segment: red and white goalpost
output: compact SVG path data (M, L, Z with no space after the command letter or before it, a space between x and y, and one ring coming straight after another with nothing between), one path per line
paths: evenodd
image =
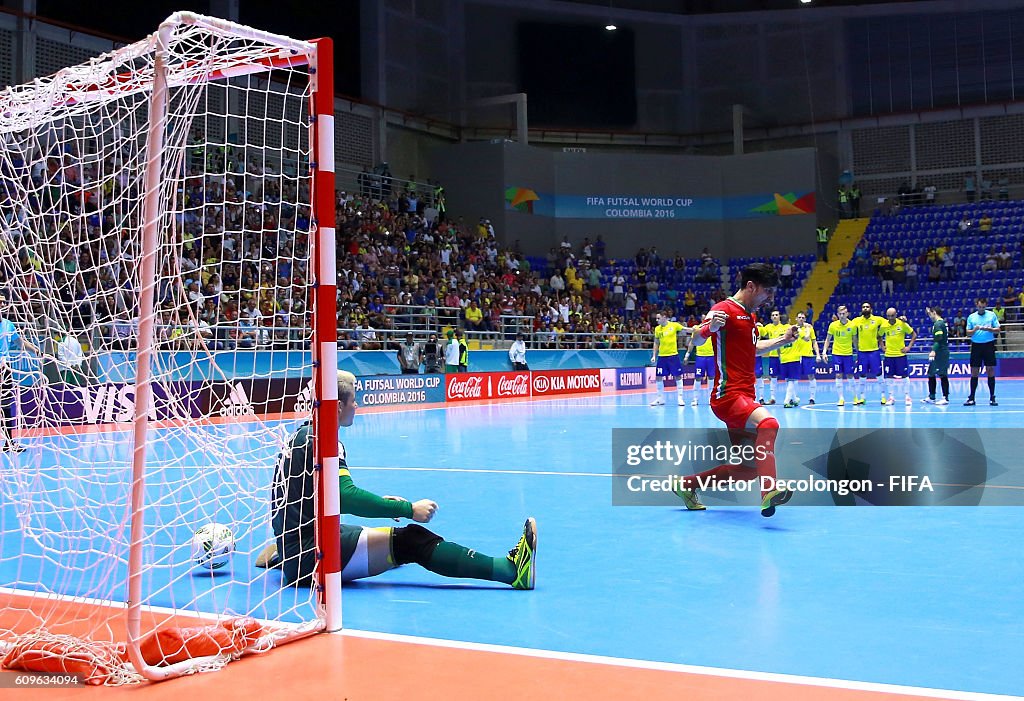
M337 366L332 43L327 39L304 42L192 13L175 13L149 38L48 77L0 91L0 282L8 293L2 314L27 344L0 361L7 369L3 399L19 412L14 439L27 450L0 454L0 662L68 671L94 670L93 683L163 678L218 667L229 659L314 632L341 628L337 415ZM253 568L255 557L270 540L271 483L276 460L292 432L304 418L312 421L317 482L318 577L311 591L281 587L278 573ZM193 562L190 535L208 522L227 525L238 548L224 570L208 571ZM181 651L153 645L154 633L174 628L186 638ZM69 336L82 343L86 359L76 364L66 353Z

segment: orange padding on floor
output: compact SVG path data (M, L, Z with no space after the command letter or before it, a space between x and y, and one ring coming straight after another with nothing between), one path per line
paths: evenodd
M184 698L229 699L294 698L357 701L385 701L391 699L465 701L566 699L582 701L640 699L647 701L713 700L727 701L923 701L922 697L748 680L531 657L335 635L321 635L282 646L266 655L246 658L228 665L222 671L129 688L83 688L47 691L42 698L78 700L88 698L180 701ZM39 690L14 689L5 684L4 701L40 699Z
M86 637L103 642L118 642L126 639L124 608L82 603L54 598L46 598L44 594L34 597L4 593L0 595L0 630L10 630L20 634L27 633L39 627L45 620L47 630L53 634ZM184 614L174 615L143 610L141 617L141 628L145 633L163 625L190 626L203 625L211 621Z

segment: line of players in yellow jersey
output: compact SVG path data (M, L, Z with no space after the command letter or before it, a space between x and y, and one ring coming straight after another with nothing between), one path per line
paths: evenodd
M775 404L778 378L786 380L785 408L799 405L796 386L796 380L809 378L810 403L815 404L816 382L814 373L816 363L828 364L830 348L839 406L844 406L847 380L853 384L852 405L866 404L869 382L877 385L881 405L894 405L898 387L903 390L905 404L911 405L908 355L917 339L917 334L904 316L899 316L895 308L889 308L884 317L875 315L869 303L863 303L860 316L851 319L847 306L839 306L836 319L829 325L823 347L820 351L813 327L807 322L803 313L797 314L796 325L801 329L798 339L791 344L771 353L766 359L767 372L761 376L761 403ZM761 338L771 339L782 335L789 325L782 322L778 311L771 314L771 322L761 326ZM766 376L769 392L765 393Z

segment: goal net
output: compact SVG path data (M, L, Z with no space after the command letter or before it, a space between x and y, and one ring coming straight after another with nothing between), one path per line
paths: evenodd
M195 14L177 13L143 41L0 94L0 400L3 410L0 462L0 659L13 666L34 655L59 670L84 657L94 683L154 679L217 666L230 658L340 623L338 558L336 399L332 56L329 40L301 42ZM317 489L318 570L313 587L283 587L280 570L256 567L257 557L272 540L271 505L275 463L295 429L311 420L317 474L333 475L334 489ZM154 644L154 633L174 630L185 642ZM110 655L125 664L107 672Z

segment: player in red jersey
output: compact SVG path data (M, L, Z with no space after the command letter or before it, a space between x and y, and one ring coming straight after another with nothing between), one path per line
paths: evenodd
M741 270L741 288L731 297L714 305L695 334L695 343L699 345L710 339L713 344L716 369L711 401L712 412L728 427L733 445L749 444L752 433L755 450L755 466L724 464L696 475L681 479L677 493L690 510L704 510L696 490L701 486L720 482L760 480L762 496L761 512L764 517L772 517L777 506L789 502L793 491L776 489L775 442L779 427L777 420L757 400L755 390L755 365L757 357L795 340L798 332L797 327L790 326L782 336L771 339L760 340L755 310L773 300L779 278L774 266L764 263L754 263Z

